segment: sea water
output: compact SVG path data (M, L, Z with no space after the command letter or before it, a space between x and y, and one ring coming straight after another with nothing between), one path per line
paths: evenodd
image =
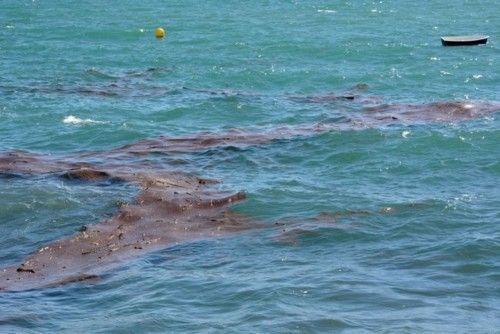
M182 243L124 263L91 284L72 284L51 289L0 293L0 332L62 332L129 333L142 332L252 333L379 332L404 333L496 333L500 327L500 120L497 114L462 122L402 124L337 131L242 147L214 148L171 156L154 155L151 159L164 162L169 169L224 181L223 189L247 192L248 199L232 209L265 227L224 238ZM0 151L25 150L53 155L113 148L147 138L189 135L205 131L220 132L233 128L271 131L276 127L309 125L338 120L347 112L360 112L365 105L342 100L308 104L295 97L355 92L372 104L423 104L438 101L499 101L500 67L500 2L491 0L427 1L112 1L5 1L0 2ZM133 201L137 189L128 185L77 185L44 175L0 178L0 267L14 265L46 243L76 233L81 225L100 222L116 213L118 201ZM439 36L489 34L488 45L469 47L442 47ZM159 26L166 28L167 37L157 41L153 31Z

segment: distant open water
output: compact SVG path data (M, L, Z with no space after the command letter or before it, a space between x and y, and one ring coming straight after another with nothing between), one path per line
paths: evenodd
M362 130L338 131L238 149L215 149L172 157L154 157L172 162L172 169L223 180L225 189L246 191L248 200L233 209L270 227L219 239L180 244L121 265L94 284L75 284L50 289L0 294L0 333L94 332L301 333L329 332L362 333L499 333L500 321L500 123L498 113L461 123L398 125ZM447 100L500 101L500 1L424 1L125 1L105 3L93 1L5 1L0 2L0 151L20 149L53 154L112 148L145 138L238 128L266 128L323 122L337 119L341 113L360 107L347 101L311 104L296 102L290 96L340 94L361 83L369 88L360 94L380 99L385 103L424 103ZM98 222L116 212L116 203L133 199L134 187L118 184L105 187L68 184L55 178L39 177L17 178L1 177L0 182L0 267L17 263L47 242L75 233L81 225ZM440 35L489 34L487 46L442 48ZM167 38L155 40L154 27L166 27ZM279 223L302 227L284 235ZM335 217L335 222L318 224L322 217Z

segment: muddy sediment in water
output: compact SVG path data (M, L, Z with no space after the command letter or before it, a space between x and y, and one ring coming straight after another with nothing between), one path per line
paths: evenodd
M166 171L140 160L128 158L156 153L171 154L177 152L188 152L204 150L216 147L258 145L266 144L277 140L341 130L381 126L394 123L451 122L481 117L500 110L500 104L495 102L436 102L422 105L382 105L364 108L361 112L351 114L348 121L278 128L266 131L235 129L220 133L204 133L183 137L163 137L143 140L108 151L75 153L67 156L48 155L23 151L14 151L0 154L0 175L45 175L86 182L118 181L132 183L138 187L140 193L131 203L123 204L114 216L95 225L84 226L79 233L48 244L26 258L18 265L0 269L0 290L23 290L97 279L99 274L127 259L177 243L205 238L219 237L259 226L228 210L230 206L245 199L245 194L241 192L229 193L218 191L212 184L218 182L184 174Z

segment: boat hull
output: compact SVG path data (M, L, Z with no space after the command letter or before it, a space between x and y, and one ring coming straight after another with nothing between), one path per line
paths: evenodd
M447 37L441 37L442 45L445 46L452 46L473 45L486 44L488 39L488 36L449 36Z

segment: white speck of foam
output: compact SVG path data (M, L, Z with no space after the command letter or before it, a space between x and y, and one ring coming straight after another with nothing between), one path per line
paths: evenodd
M83 119L73 116L74 115L69 115L64 118L63 121L64 124L71 124L75 125L82 124L106 124L107 122L93 120L91 119Z
M408 136L409 136L411 132L406 130L404 131L403 131L401 135L402 135L403 138L408 138Z
M319 13L337 13L337 11L336 10L328 9L320 9L316 11Z

